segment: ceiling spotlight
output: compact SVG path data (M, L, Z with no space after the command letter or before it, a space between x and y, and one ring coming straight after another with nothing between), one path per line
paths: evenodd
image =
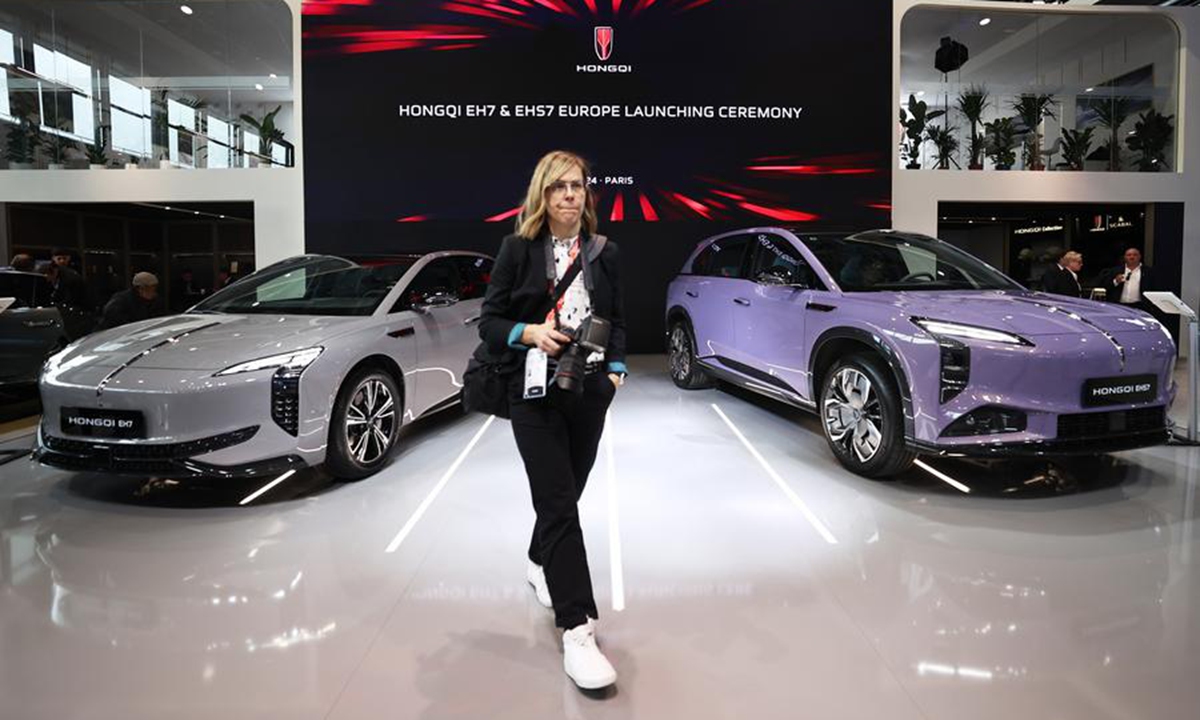
M164 206L164 209L168 211L172 210L171 209L171 207L169 206Z
M194 14L194 10L188 5L185 4L180 6L180 11L184 14L190 16Z
M921 90L923 91L918 91L916 94L917 97L922 97L926 94L925 91Z
M989 25L992 21L990 17L985 17L980 20L979 23L980 26L985 26Z
M272 79L277 79L278 77L276 73L270 73L269 76Z
M1093 87L1089 87L1085 89L1085 92L1089 93L1093 92L1095 88Z
M264 90L264 86L260 83L256 83L255 85L255 89L259 91L263 91Z
M199 215L201 214L200 211L193 211L193 214L198 216Z

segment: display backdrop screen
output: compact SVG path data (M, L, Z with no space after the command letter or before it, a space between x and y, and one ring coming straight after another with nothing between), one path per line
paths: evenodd
M657 270L644 276L663 286L697 240L728 227L783 224L815 229L890 225L891 58L891 3L884 0L840 0L835 3L765 0L325 0L303 4L304 155L308 246L315 251L378 251L436 245L491 250L510 229L536 160L550 149L572 149L592 162L602 231L621 242L627 264L640 255Z

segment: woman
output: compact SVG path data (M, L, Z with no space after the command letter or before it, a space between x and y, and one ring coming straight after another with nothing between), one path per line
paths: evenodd
M596 609L577 506L596 456L609 404L625 375L625 333L616 244L596 238L597 220L587 164L575 154L558 151L543 156L535 169L514 234L504 239L493 269L482 312L479 332L491 352L511 357L511 425L528 476L536 518L528 555L527 577L541 603L554 609L557 626L563 629L564 670L580 688L599 689L615 683L616 672L595 643ZM610 322L610 334L604 350L587 353L581 393L562 388L553 379L557 360L571 343L571 335L590 317ZM547 270L552 255L553 274Z

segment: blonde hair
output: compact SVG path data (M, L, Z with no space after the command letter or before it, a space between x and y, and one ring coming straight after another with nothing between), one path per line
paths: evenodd
M1062 255L1061 260L1063 265L1077 260L1082 262L1083 256L1079 252L1073 251L1068 251Z
M585 160L576 154L565 151L552 151L541 158L534 170L522 209L516 220L516 234L528 240L536 239L541 233L547 221L546 215L547 195L549 188L573 168L580 168L585 184L585 194L581 222L583 231L589 235L594 234L598 227L598 223L594 196L587 184L587 180L590 176L590 169Z

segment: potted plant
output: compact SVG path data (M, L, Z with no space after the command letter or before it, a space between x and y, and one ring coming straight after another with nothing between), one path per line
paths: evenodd
M1023 162L1026 169L1037 170L1045 170L1045 165L1042 159L1040 125L1045 118L1056 118L1052 108L1054 95L1022 94L1019 99L1011 104L1022 127L1020 131L1023 136Z
M47 153L49 161L47 168L53 170L64 169L68 152L77 147L76 142L65 136L56 132L48 133L38 130L39 134L43 138L41 142ZM57 131L67 131L66 122L61 122L54 127Z
M1115 97L1094 102L1093 106L1097 113L1097 119L1100 125L1108 131L1109 137L1106 143L1108 153L1109 171L1115 172L1120 171L1122 166L1119 133L1121 127L1132 111L1130 99L1122 97Z
M969 143L969 162L968 169L973 170L982 170L985 145L983 137L979 130L989 97L985 87L972 85L959 95L957 101L958 108L970 124L971 133Z
M15 118L16 122L8 126L8 130L4 155L9 163L9 169L29 169L33 167L36 150L40 139L33 124L29 117L25 115L17 115Z
M1016 159L1013 149L1015 147L1017 130L1012 117L1004 117L985 124L985 155L992 160L996 170L1010 170Z
M1062 130L1062 151L1064 158L1071 170L1082 171L1087 156L1091 149L1094 128L1089 127L1081 131L1066 129Z
M937 169L948 170L952 162L958 167L954 159L959 147L959 141L955 134L958 128L954 126L939 127L935 125L927 128L926 135L928 140L935 146L937 153Z
M1165 155L1167 147L1171 141L1174 129L1172 124L1173 116L1166 116L1152 108L1141 114L1135 125L1133 134L1126 139L1126 144L1131 150L1140 153L1136 163L1140 172L1156 172L1163 168L1169 168Z
M284 133L275 125L275 119L282 106L278 106L260 119L246 113L240 114L240 119L255 129L260 138L260 154L266 158L260 162L270 166L273 146L276 142L281 142L284 138ZM903 110L901 121L903 122Z
M109 160L106 148L106 137L108 126L98 126L96 129L94 143L86 147L85 151L89 164L89 168L95 170L101 170L106 169Z

